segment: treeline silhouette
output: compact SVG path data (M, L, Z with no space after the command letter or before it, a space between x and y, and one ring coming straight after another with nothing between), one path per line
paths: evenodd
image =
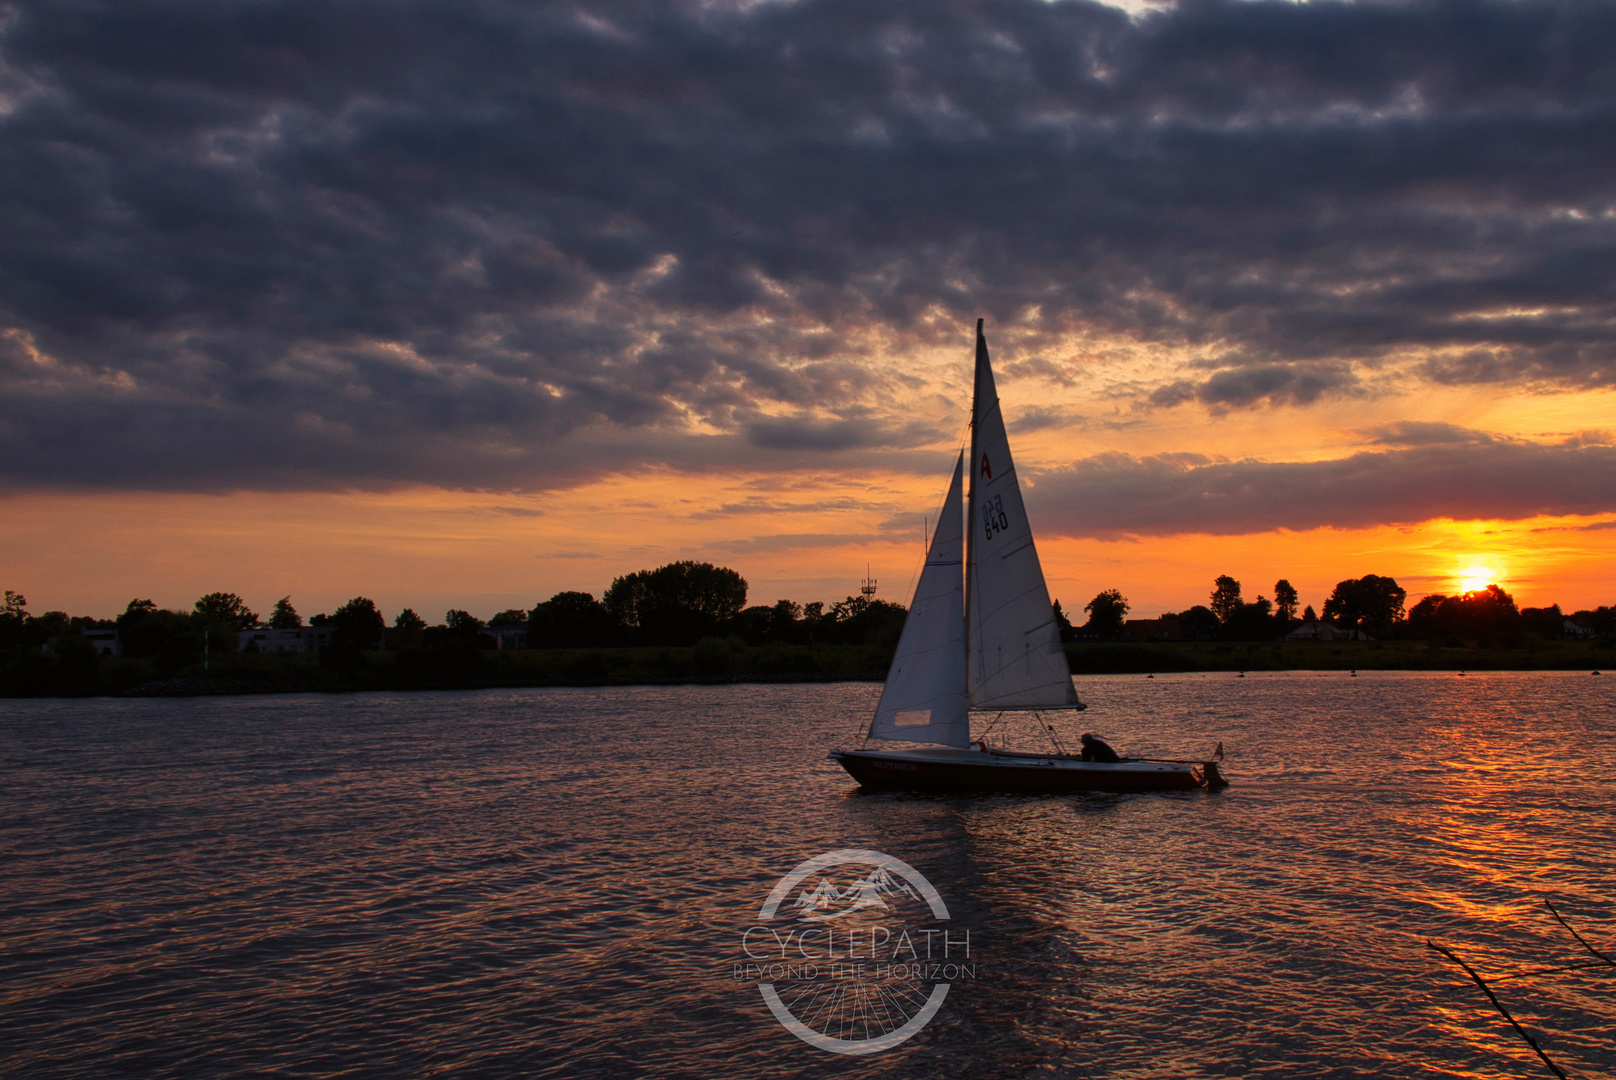
M1496 584L1458 595L1430 594L1405 611L1407 591L1390 577L1371 574L1339 582L1324 603L1321 617L1310 604L1300 612L1298 591L1284 578L1275 583L1273 601L1262 595L1249 602L1243 599L1241 582L1225 574L1216 578L1207 603L1157 617L1176 622L1181 640L1267 641L1282 638L1299 626L1322 622L1339 630L1383 640L1419 640L1454 644L1519 644L1529 638L1552 641L1589 634L1607 639L1616 632L1616 612L1608 605L1566 613L1558 606L1519 608L1511 595ZM1056 614L1066 640L1115 641L1123 634L1130 604L1118 589L1107 589L1096 595L1084 608L1088 621L1074 626L1055 602Z
M744 606L749 585L735 570L687 560L616 578L598 601L588 592L560 592L526 612L516 608L493 617L490 626L526 624L529 647L544 648L619 645L689 646L706 637L736 637L747 644L895 644L907 613L903 606L860 594L828 606L818 601L804 605L783 598L768 606Z
M296 651L315 645L318 657L285 657L284 681L302 677L312 660L330 685L362 685L385 668L387 685L463 685L513 672L512 648L522 647L561 657L561 679L597 680L635 648L662 651L646 660L651 677L676 680L689 673L714 676L746 670L779 676L881 671L903 627L906 608L862 593L834 603L746 605L748 584L734 569L688 560L615 578L599 599L587 592L563 591L526 609L504 610L485 622L464 609L450 609L435 626L407 607L388 622L373 600L361 596L305 622L288 595L263 620L236 593L209 592L186 611L161 610L149 599L133 599L114 620L53 611L32 616L22 595L7 590L0 611L0 695L123 692L153 681L207 674L245 680L273 670L238 653L243 630L321 630L298 640ZM1602 647L1616 646L1616 615L1608 605L1564 614L1558 605L1523 609L1498 585L1457 595L1433 594L1405 610L1407 592L1392 578L1372 574L1339 582L1316 615L1284 578L1275 583L1274 596L1245 600L1240 582L1225 574L1216 579L1205 603L1162 615L1142 627L1127 618L1131 604L1118 589L1103 590L1084 606L1085 621L1074 625L1056 599L1053 611L1067 641L1161 640L1275 642L1303 623L1321 623L1378 640L1406 640L1487 648L1594 635ZM837 662L823 648L810 658L803 648L860 645ZM738 650L761 646L766 654L737 665ZM1125 626L1143 631L1143 637L1124 637ZM608 664L605 652L623 653ZM273 653L273 634L262 637Z
M237 593L214 592L197 599L190 611L164 610L148 599L133 599L115 619L68 615L60 610L30 615L25 597L7 589L0 613L0 693L15 695L85 692L126 687L141 680L212 672L237 659L243 630L318 628L320 667L340 673L362 670L367 652L392 652L396 668L430 682L474 679L485 672L484 653L499 646L544 649L690 647L713 641L720 649L751 645L868 645L891 649L907 616L905 607L861 594L830 605L782 600L767 606L745 606L749 584L734 570L703 562L685 561L617 577L599 600L588 592L560 592L528 609L509 609L485 622L467 610L452 609L434 626L409 607L397 613L390 628L374 600L361 596L305 622L287 595L262 620ZM116 631L116 656L105 655L113 639L102 631Z

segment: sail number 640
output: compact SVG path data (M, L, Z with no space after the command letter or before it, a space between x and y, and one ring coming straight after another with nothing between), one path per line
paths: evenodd
M985 539L990 540L998 533L1008 529L1008 520L1003 508L1001 495L985 502L982 511L982 519L985 530Z

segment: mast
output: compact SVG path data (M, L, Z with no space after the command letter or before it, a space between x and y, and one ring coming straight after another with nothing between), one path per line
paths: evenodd
M979 362L974 365L972 404L969 424L971 438L969 460L971 464L966 508L965 607L965 644L967 658L971 655L972 628L969 616L976 577L974 560L975 536L973 524L976 520L978 440L979 399L982 366ZM978 318L976 325L976 346L978 361L986 349L983 318Z

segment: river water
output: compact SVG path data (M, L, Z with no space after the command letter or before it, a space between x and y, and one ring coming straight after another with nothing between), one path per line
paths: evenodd
M851 743L880 690L871 684L576 689L195 699L0 702L0 947L0 1072L13 1076L898 1077L1513 1077L1549 1075L1463 973L1424 946L1436 939L1489 976L1592 960L1546 911L1546 897L1599 949L1616 950L1616 674L1290 673L1083 677L1084 723L1128 754L1199 755L1223 741L1231 787L1220 793L1069 797L946 797L860 793L824 752ZM874 849L911 865L933 885L972 944L970 978L958 977L931 1023L899 1047L859 1057L830 1054L801 1042L772 1017L754 980L736 979L737 943L775 882L809 856L842 848ZM1599 968L1498 983L1500 998L1569 1073L1616 1075L1616 968Z

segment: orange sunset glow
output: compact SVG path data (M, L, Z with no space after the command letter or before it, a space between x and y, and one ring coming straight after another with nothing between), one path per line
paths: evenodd
M1504 580L1504 576L1498 568L1498 561L1473 561L1467 560L1465 565L1457 572L1455 590L1461 592L1468 592L1483 589L1491 584L1500 583Z
M673 459L569 475L542 472L457 489L420 482L331 490L17 490L5 497L0 529L10 583L37 607L114 615L135 595L181 609L202 592L230 589L265 607L287 594L309 611L332 609L354 595L372 596L386 610L468 607L483 615L533 604L563 589L600 593L619 575L681 558L735 567L750 583L749 602L836 600L853 593L868 563L885 599L907 602L924 535L961 433L967 336L904 358L879 356L868 362L885 387L882 410L922 428L907 449L744 450L730 433L690 425L668 432ZM1055 375L1012 346L998 351L1006 373L1001 392L1052 591L1073 611L1102 589L1119 588L1143 616L1204 602L1214 576L1231 573L1254 598L1285 577L1317 608L1338 580L1370 573L1393 576L1416 598L1501 584L1524 606L1560 603L1568 610L1609 602L1616 556L1616 514L1535 513L1532 489L1505 492L1496 510L1473 498L1463 518L1444 505L1454 461L1440 460L1432 476L1430 438L1447 454L1473 452L1529 470L1588 467L1590 433L1616 405L1609 391L1545 395L1508 410L1474 391L1398 393L1232 412L1189 403L1162 411L1118 405L1114 387L1132 373L1172 369L1171 358L1117 345L1122 359L1090 360L1094 342L1070 342ZM606 445L611 433L588 428L560 441L557 456L578 463Z
M1616 813L1616 1L1583 0L0 0L0 1004L0 1080L239 1076L680 1077L1616 1077Z
M1469 158L1398 151L1441 114L1394 120L1421 76L1297 87L1289 59L1246 56L1227 97L1184 92L1174 51L1078 91L1014 66L981 71L979 84L903 60L902 94L836 78L779 114L733 115L711 102L752 99L757 83L737 70L688 72L669 100L608 71L664 69L652 37L634 44L590 24L578 33L635 57L597 70L531 73L531 94L501 106L450 79L421 102L407 85L320 91L183 76L189 102L169 121L104 108L90 92L31 83L0 110L37 166L0 254L0 526L5 586L46 608L113 617L134 596L180 607L213 589L325 611L358 594L431 613L462 606L484 617L681 558L732 566L750 582L749 603L835 601L855 591L868 563L884 599L906 604L917 552L966 429L975 318L985 318L1003 410L1050 583L1069 610L1115 587L1145 616L1204 602L1217 574L1233 574L1253 598L1286 577L1316 607L1343 578L1395 576L1410 598L1502 585L1523 605L1595 606L1616 600L1616 310L1598 284L1616 226L1598 168L1560 168L1544 187L1528 153ZM494 133L535 101L562 127L515 155ZM1173 20L1143 9L1102 15L1144 58ZM117 70L104 85L144 85L147 73ZM103 128L122 141L63 151ZM380 117L413 116L407 138Z
M601 593L615 576L681 558L734 566L750 583L749 602L836 600L853 593L868 563L885 598L906 603L927 525L958 444L966 336L898 362L881 357L872 370L909 369L927 377L890 385L888 409L938 433L903 451L829 448L802 461L770 450L737 456L733 436L706 430L676 432L679 457L717 456L715 461L653 464L577 477L534 475L549 490L449 488L420 483L340 491L13 491L0 524L11 583L37 607L115 615L133 595L181 608L203 592L228 588L265 607L287 594L311 611L330 609L359 593L389 609L469 607L482 614L533 604L563 589ZM1442 416L1438 438L1523 459L1558 454L1574 465L1616 396L1607 391L1543 396L1515 409L1516 429L1481 431L1506 419L1498 404L1472 392L1397 394L1232 412L1187 404L1165 412L1121 408L1111 398L1116 379L1169 362L1130 348L1124 362L1072 360L1060 379L1005 348L1001 391L1052 591L1073 611L1102 589L1119 588L1145 616L1204 602L1214 576L1231 573L1254 598L1285 577L1317 608L1338 580L1373 573L1396 577L1410 595L1468 592L1498 582L1525 605L1590 606L1608 601L1616 558L1616 515L1517 513L1506 517L1422 516L1425 498L1442 498L1441 478L1399 478L1399 467L1423 468L1412 414ZM1290 462L1287 470L1340 469L1351 490L1275 474L1286 487L1269 496L1254 478L1265 462ZM560 451L581 460L607 436L587 430ZM1221 472L1238 486L1208 499L1197 477ZM1364 484L1357 476L1368 465L1385 472ZM1156 504L1142 517L1133 500Z

